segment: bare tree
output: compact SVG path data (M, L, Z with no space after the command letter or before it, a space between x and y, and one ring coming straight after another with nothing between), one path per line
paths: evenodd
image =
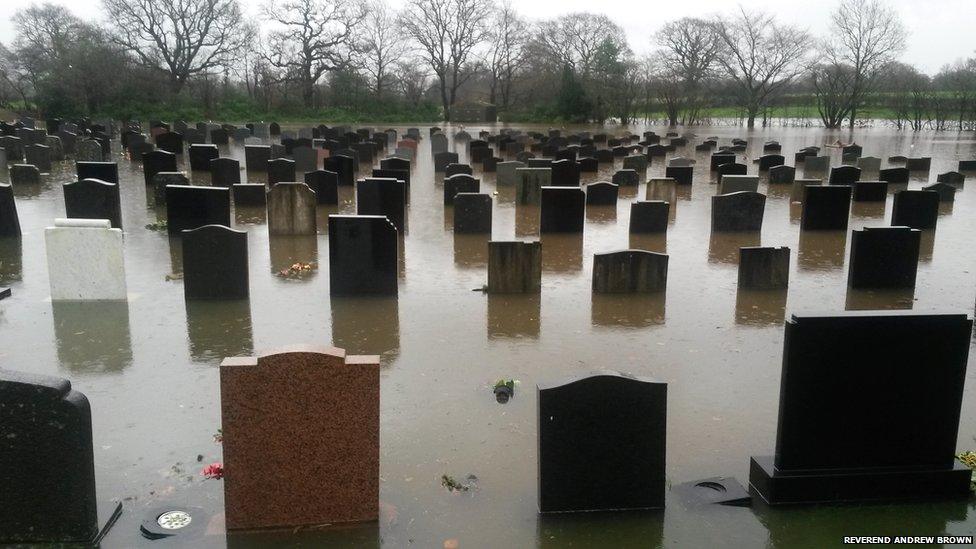
M719 48L719 42L710 23L703 19L690 17L685 17L666 24L654 37L661 61L657 80L661 85L662 101L665 105L670 125L679 124L679 113L684 110L680 121L686 124L697 122L705 82L714 74Z
M284 72L283 80L299 82L301 88L304 105L310 108L315 106L315 87L324 73L344 70L352 65L362 46L354 41L353 32L366 16L366 11L363 5L356 0L286 0L279 2L271 0L265 10L265 14L277 28L269 33L265 58L272 66Z
M395 71L398 75L396 83L405 100L411 105L415 107L419 106L427 92L431 88L429 74L423 67L424 61L407 57L396 62Z
M847 103L846 112L850 128L854 127L859 109L868 95L874 91L886 67L905 47L907 33L896 12L878 0L843 0L831 16L832 27L830 36L823 44L824 54L829 63L837 67L844 65L850 67L851 77L846 88Z
M494 29L491 36L492 46L489 52L487 64L491 74L489 85L489 102L497 105L500 98L501 110L507 110L512 100L512 94L515 80L525 64L527 42L529 34L527 22L517 14L509 0L505 0L496 10L493 23Z
M384 90L392 85L393 76L391 70L396 62L401 59L406 49L406 44L401 31L398 19L398 14L394 11L382 0L373 0L369 5L368 11L361 34L364 35L363 69L370 75L372 87L377 99L382 99Z
M621 27L604 15L588 13L570 13L553 20L545 21L539 24L535 38L547 56L552 58L556 67L561 68L567 64L578 74L586 79L594 68L594 62L601 47L609 41L621 48L627 48L624 32Z
M242 16L237 0L102 0L104 9L116 27L111 35L118 44L134 53L146 65L167 73L172 93L179 93L189 78L229 64L245 43L239 32Z
M404 28L417 42L427 62L438 80L445 121L451 121L451 108L455 105L458 89L474 74L469 60L475 47L489 37L489 27L483 23L491 16L491 4L482 0L410 0L402 19Z
M739 97L740 106L746 109L747 127L754 128L756 115L767 106L770 99L779 93L805 71L806 56L811 46L811 36L805 31L791 26L778 24L773 15L761 12L748 12L742 7L730 23L723 18L715 18L714 28L723 51L716 57L716 61L733 83Z

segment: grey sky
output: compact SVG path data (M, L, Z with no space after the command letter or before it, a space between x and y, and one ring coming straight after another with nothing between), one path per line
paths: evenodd
M914 65L924 72L934 74L943 65L976 54L976 0L889 0L889 4L897 10L910 33L907 50L900 60ZM513 2L519 12L531 19L538 20L576 11L596 11L595 6L625 29L631 46L638 54L650 50L650 36L665 22L685 16L703 16L732 11L736 4L723 0L693 0L689 2L649 2L645 0L617 0L609 2L595 2L591 0L532 0ZM816 34L827 33L829 13L837 3L830 0L820 3L776 0L746 0L740 3L748 9L761 9L775 14L780 21L803 27ZM11 18L16 11L37 2L33 0L0 0L0 41L8 45L14 36ZM54 3L67 6L72 12L85 19L102 18L100 0L49 0ZM266 0L241 0L248 14L257 17ZM394 7L403 6L405 0L387 0Z

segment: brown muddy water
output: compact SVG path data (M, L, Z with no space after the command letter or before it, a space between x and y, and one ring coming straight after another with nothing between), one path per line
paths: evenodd
M125 513L104 542L103 547L166 546L227 547L441 547L446 539L457 539L462 547L820 547L840 545L843 536L971 534L976 530L975 502L782 508L687 508L669 492L666 511L543 519L537 512L535 384L609 368L669 383L667 473L670 485L712 476L734 476L746 486L750 455L771 455L776 431L784 318L792 312L884 308L973 312L976 295L976 191L967 187L940 216L937 230L924 236L917 286L913 293L852 293L846 288L849 233L799 234L799 207L790 203L790 186L759 187L768 197L761 236L710 236L710 197L717 192L705 152L678 151L697 160L694 184L679 191L675 219L665 238L631 241L628 237L629 204L646 191L623 188L616 208L588 211L583 237L544 238L542 296L490 296L472 290L486 284L486 238L454 237L439 178L434 176L429 139L421 141L412 176L407 235L403 238L399 298L329 298L327 214L355 212L353 189L341 188L339 208L321 206L317 238L269 238L263 210L234 211L235 228L248 231L251 299L242 303L185 303L181 281L166 278L181 269L179 243L143 226L164 217L147 196L140 166L119 155L129 303L125 304L51 304L42 229L65 215L61 184L74 179L73 163L58 165L37 189L16 188L23 242L0 242L0 284L11 286L14 295L0 303L0 363L5 368L66 377L91 400L99 498L123 500ZM315 532L225 536L222 525L223 495L220 480L203 480L199 470L222 456L212 437L220 427L218 365L222 358L295 343L331 344L359 354L381 354L381 518L377 524ZM591 295L592 254L631 247L667 251L671 259L666 297L608 297ZM933 156L931 172L914 174L908 188L917 189L965 159L976 158L976 140L971 134L909 133L869 128L852 134L867 156ZM736 292L738 246L789 246L793 252L788 294ZM694 128L696 135L749 138L748 171L766 139L780 140L788 165L799 147L852 139L850 134L815 129ZM203 507L208 534L192 540L149 542L137 530L148 509L172 504ZM493 239L536 238L538 219L515 207L513 189L496 189L493 175L476 172L484 192L494 193ZM976 353L972 352L957 448L976 449ZM850 229L890 223L891 195L884 208L855 206ZM297 261L319 262L317 272L303 280L283 280L272 273ZM477 476L475 489L451 494L440 484L442 475ZM516 397L502 406L490 390L498 378L517 378ZM665 127L567 127L621 134ZM583 174L584 181L609 180L612 170L604 164L600 174ZM655 158L647 177L663 176L665 162ZM243 149L233 144L220 152L243 160ZM193 183L207 185L209 174L192 173Z

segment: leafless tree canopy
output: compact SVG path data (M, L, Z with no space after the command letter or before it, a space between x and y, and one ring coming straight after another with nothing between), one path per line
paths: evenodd
M513 98L512 93L516 79L525 64L527 54L526 45L529 39L529 25L514 9L510 0L505 0L495 11L492 34L490 39L491 45L488 57L488 66L491 72L491 80L489 86L489 102L500 106L503 110L508 108Z
M178 93L190 77L227 65L245 44L238 33L243 20L237 0L102 0L104 9L114 24L111 35L114 40L137 56L145 65L163 70L168 74L172 91Z
M364 21L361 33L363 37L363 68L368 74L372 81L372 87L377 99L382 99L383 92L393 84L394 76L391 72L391 68L401 59L405 52L407 47L404 34L400 26L396 12L382 0L373 0L368 6L367 16Z

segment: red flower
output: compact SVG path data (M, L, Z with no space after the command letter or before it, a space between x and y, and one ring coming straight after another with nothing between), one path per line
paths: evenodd
M207 466L202 470L201 474L208 479L221 479L224 474L223 465L219 462L214 462Z

